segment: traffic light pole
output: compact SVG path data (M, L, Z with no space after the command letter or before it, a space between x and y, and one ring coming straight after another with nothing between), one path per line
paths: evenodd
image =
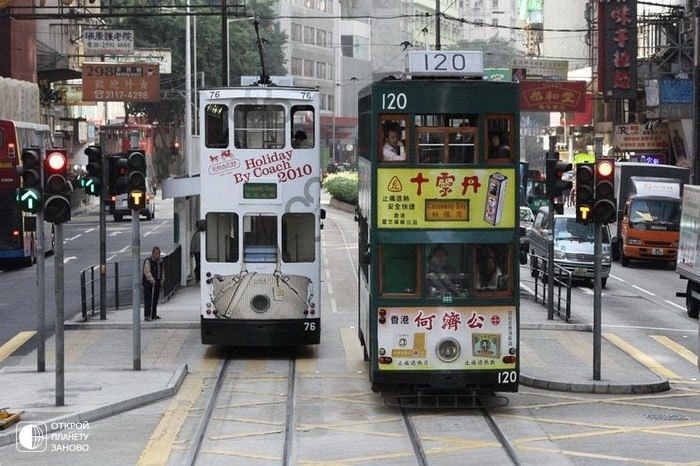
M133 335L132 336L133 346L132 350L133 356L133 370L141 370L141 352L140 329L140 312L141 290L141 282L143 271L141 270L140 251L140 235L139 210L132 210L132 255L133 267L132 310L132 319L133 323L132 328Z
M55 297L56 307L55 330L55 383L56 381L55 394L56 406L64 406L64 347L64 265L63 224L58 222L55 226L56 241L54 262L55 270Z
M106 253L106 217L105 206L108 196L109 164L104 150L101 151L102 161L101 165L102 173L102 177L101 190L99 198L99 240L100 266L99 270L100 276L100 320L106 320L106 304L107 276ZM100 130L100 148L106 148L106 133Z
M594 236L594 288L593 311L593 380L601 380L601 349L602 327L601 323L602 315L601 309L602 271L602 223L595 223Z
M46 288L45 281L45 243L44 216L42 210L36 213L37 233L38 240L37 249L37 285L38 289L37 306L37 323L39 340L37 350L37 372L45 372L45 360L46 346L45 341L46 337L45 324L45 292ZM40 176L41 181L44 177L44 169L43 162L39 164ZM41 190L43 192L43 186Z

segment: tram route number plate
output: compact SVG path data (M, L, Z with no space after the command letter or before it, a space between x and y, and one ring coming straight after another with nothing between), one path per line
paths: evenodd
M437 75L446 76L482 76L484 71L483 58L483 53L479 51L410 51L406 56L406 68L409 74L414 75L433 76Z

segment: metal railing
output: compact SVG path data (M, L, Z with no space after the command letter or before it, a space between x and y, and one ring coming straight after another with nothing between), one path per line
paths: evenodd
M554 287L553 295L554 297L553 308L557 315L564 318L568 323L571 313L571 302L572 272L554 263L553 283ZM541 256L533 255L536 260L530 260L531 267L535 267L535 301L547 306L548 302L546 280L550 279L546 275L548 259ZM541 276L543 280L538 280Z
M105 277L106 283L106 290L105 303L107 309L116 309L133 305L133 262L127 261L106 263L107 268ZM93 265L84 269L80 273L81 301L81 310L83 319L88 320L88 312L92 315L101 308L100 295L100 284L101 278L99 265ZM161 297L169 297L179 285L179 280L181 268L181 246L177 246L175 250L169 254L162 256L165 273L165 279L161 288ZM139 286L141 293L143 289Z

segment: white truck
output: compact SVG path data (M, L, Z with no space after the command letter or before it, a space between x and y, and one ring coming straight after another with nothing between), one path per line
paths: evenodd
M682 279L687 280L686 292L676 292L677 296L686 298L686 306L688 317L697 318L700 312L700 186L692 185L687 185L684 190L682 205L682 212L678 255L676 263L676 271Z
M613 260L620 260L622 266L629 266L630 260L674 264L676 260L680 221L682 188L689 182L689 169L675 166L625 162L616 162L615 167L615 185L617 204L617 220L616 231L612 240L612 252Z

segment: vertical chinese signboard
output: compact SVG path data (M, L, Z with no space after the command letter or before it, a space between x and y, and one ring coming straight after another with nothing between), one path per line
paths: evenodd
M598 0L598 71L601 85L600 89L606 99L636 99L637 83L637 65L636 61L637 53L637 0L619 0L614 2Z

